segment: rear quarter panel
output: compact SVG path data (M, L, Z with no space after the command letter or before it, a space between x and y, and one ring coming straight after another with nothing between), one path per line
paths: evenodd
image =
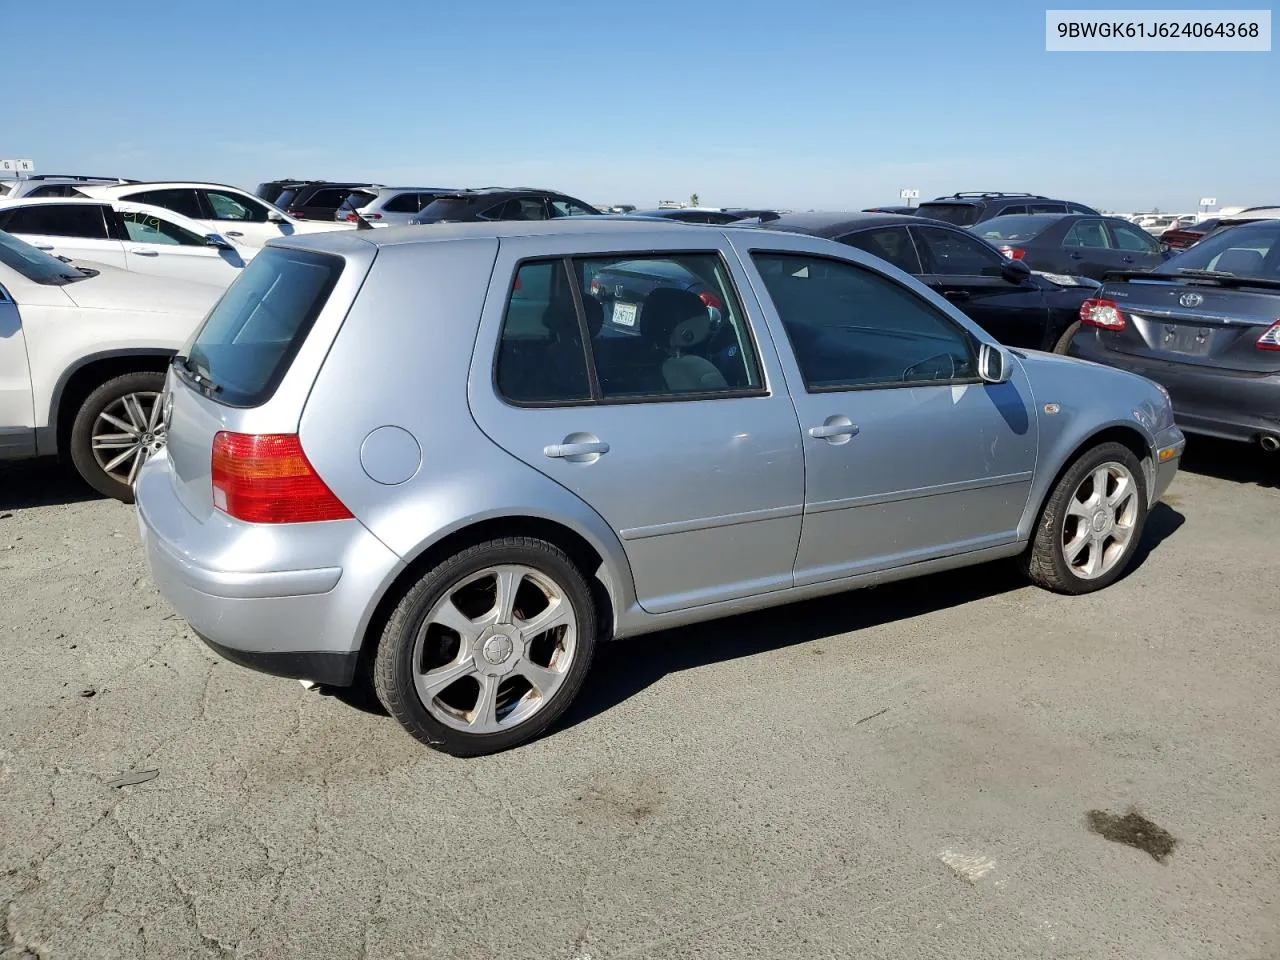
M611 593L615 614L634 605L634 589L621 544L603 519L572 493L500 449L476 427L468 407L468 375L499 241L488 238L382 246L317 376L300 421L300 438L310 461L338 497L379 539L408 563L450 534L475 523L499 517L533 517L561 522L587 540L604 559L603 579ZM395 426L413 436L418 448L418 466L411 477L393 485L373 480L361 464L361 448L374 429ZM381 599L371 598L370 610Z

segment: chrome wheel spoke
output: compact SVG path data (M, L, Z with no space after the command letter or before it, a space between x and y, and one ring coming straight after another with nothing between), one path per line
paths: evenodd
M1069 499L1066 512L1069 516L1078 517L1087 521L1092 517L1092 510L1087 502L1079 500L1074 496Z
M147 424L147 430L153 434L164 433L161 423L163 412L163 405L159 396L153 398Z
M139 446L135 452L128 474L127 481L131 486L136 477L139 468L144 461L146 456L146 448Z
M1082 527L1075 537L1064 546L1064 554L1068 563L1074 565L1078 560L1081 553L1084 549L1091 541L1086 528Z
M520 585L524 578L523 572L513 567L500 567L495 572L495 585L494 612L496 622L508 624L513 622L515 600Z
M92 446L96 449L121 449L138 445L138 438L134 435L122 433L116 433L108 434L104 433L95 435L91 439Z
M1101 572L1104 556L1104 542L1101 538L1093 537L1089 539L1089 548L1088 557L1080 572L1086 579L1095 577Z
M119 418L114 416L104 410L99 415L99 419L104 420L113 426L133 437L140 437L142 432L141 430Z
M1089 502L1095 503L1107 502L1107 492L1111 474L1106 464L1094 470L1092 475L1093 487L1093 492Z
M127 394L122 399L122 405L126 414L134 428L139 431L145 431L149 419L143 409L137 394Z
M470 716L470 726L477 732L489 732L498 728L499 724L497 716L497 695L500 682L500 678L486 675L478 677L480 686L478 695Z
M429 703L459 680L475 673L474 663L470 655L446 665L426 672L418 672L415 677L415 681L424 703Z
M1125 501L1135 493L1135 486L1131 479L1126 475L1119 478L1116 485L1115 491L1105 497L1106 503L1112 508L1118 510L1121 503Z
M546 609L528 621L518 621L517 624L525 636L530 639L555 628L569 623L573 616L572 611L567 601L558 597L551 600Z
M447 597L432 614L429 622L437 623L457 633L465 641L472 641L478 634L481 626L466 616L456 605L451 597Z
M111 474L122 464L131 457L136 456L140 448L134 445L133 447L118 455L103 465L104 472Z
M516 672L525 678L538 691L539 695L546 697L557 688L563 679L564 674L554 670L543 667L526 660L521 662L516 668Z

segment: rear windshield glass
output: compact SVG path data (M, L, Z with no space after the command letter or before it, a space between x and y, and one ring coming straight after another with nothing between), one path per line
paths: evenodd
M971 228L971 232L991 242L1024 241L1032 239L1047 229L1057 218L1050 219L1037 216L1001 216L983 222Z
M343 201L338 210L355 210L364 207L376 199L376 195L365 191L355 191L348 195Z
M298 193L300 188L290 188L284 190L278 195L274 201L275 205L282 208L286 208L293 200Z
M978 210L976 206L971 204L939 203L925 203L918 208L917 216L927 217L960 226L967 226L977 222Z
M232 406L256 406L266 401L275 390L331 292L344 266L340 257L282 248L266 247L254 257L206 318L190 350L190 366L219 388L215 398Z
M1156 272L1164 274L1175 274L1182 270L1207 270L1242 277L1262 278L1270 280L1280 279L1280 221L1226 228L1208 237L1164 263Z
M473 202L472 198L466 197L444 197L434 200L421 211L419 219L429 222L440 221L463 216L465 215Z

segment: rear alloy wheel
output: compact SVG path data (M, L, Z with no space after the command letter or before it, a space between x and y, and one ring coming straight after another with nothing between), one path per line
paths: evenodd
M374 662L374 679L381 703L411 734L430 746L460 757L502 751L539 736L562 714L577 693L588 670L594 647L596 619L590 590L581 573L561 550L542 540L507 538L474 546L429 571L396 607L381 638Z
M162 419L162 396L165 374L153 372L136 372L112 378L89 394L77 413L72 427L70 450L73 462L81 476L100 493L127 503L133 500L132 483L146 458L165 445L166 429Z
M1118 443L1105 443L1085 453L1065 472L1047 501L1023 564L1029 577L1039 585L1056 592L1081 594L1104 588L1122 576L1137 549L1147 514L1147 493L1140 462L1128 448Z

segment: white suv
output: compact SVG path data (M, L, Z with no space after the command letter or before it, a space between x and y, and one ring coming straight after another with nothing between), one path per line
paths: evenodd
M449 195L457 192L457 188L429 187L394 187L373 186L353 190L335 213L335 221L356 224L358 215L375 227L409 225L426 206L442 195Z
M28 199L9 201L0 197L0 229L56 257L93 261L134 272L227 287L259 249L236 244L211 232L202 224L163 208L128 201L69 197Z
M245 246L262 247L268 240L283 236L354 228L348 224L329 221L307 221L297 220L275 206L252 194L234 187L209 183L185 182L152 182L117 185L91 185L79 189L84 195L104 199L124 199L166 208L203 224L211 231Z
M131 481L145 456L163 444L165 436L160 399L168 363L223 292L219 287L129 273L109 266L60 260L4 232L0 232L0 460L57 454L70 459L87 482L104 494L131 502Z

